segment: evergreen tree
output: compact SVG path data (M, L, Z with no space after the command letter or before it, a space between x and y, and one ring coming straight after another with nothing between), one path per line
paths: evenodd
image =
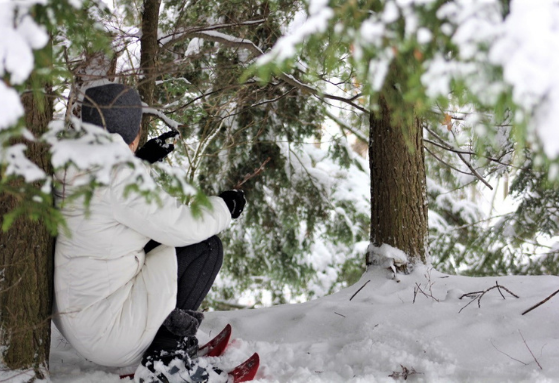
M309 1L307 21L289 36L281 40L258 64L253 72L265 79L300 72L299 60L304 60L307 70L304 78L337 79L351 77L359 89L353 93L357 97L367 98L372 106L369 111L373 120L389 112L388 120L400 127L413 153L412 119L418 118L423 126L429 169L439 174L429 173L428 194L433 214L431 236L435 264L454 271L499 272L517 270L523 259L512 252L502 222L492 227L490 217L483 217L482 210L465 201L456 205L455 197L446 193L457 188L456 196L473 196L464 186L476 181L492 189L487 178L522 176L515 171L525 158L523 149L528 145L539 165L554 162L548 169L556 169L557 160L549 144L544 142L545 154L540 145L546 126L553 119L545 107L535 103L532 92L545 99L552 100L552 90L534 88L510 74L523 70L506 58L511 49L528 61L530 56L523 48L523 39L514 34L515 23L523 23L521 5L505 1L472 2L452 1L404 2L388 0L372 0L357 2L333 1L327 2ZM380 218L374 209L370 220L377 222L383 219L391 223L394 233L416 236L397 222L400 209L394 209ZM394 169L387 156L376 156L370 155L371 169ZM382 183L371 184L373 207ZM378 228L372 225L371 244L378 245ZM558 176L544 168L542 174L548 186L558 181L550 181L546 176ZM426 202L421 196L414 203L419 210ZM545 7L556 7L549 3L533 12L546 13ZM393 190L395 195L407 192L400 186ZM414 258L415 250L399 244ZM386 100L387 88L396 96ZM362 124L353 127L359 137ZM440 168L447 166L459 175ZM552 27L544 33L554 34ZM524 188L518 195L526 196ZM504 253L498 247L510 249ZM513 215L518 219L521 210ZM526 245L528 238L519 241ZM371 139L370 148L376 144ZM411 190L410 195L419 194Z

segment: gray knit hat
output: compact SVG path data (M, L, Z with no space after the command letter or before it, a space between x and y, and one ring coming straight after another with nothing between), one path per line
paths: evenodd
M82 121L100 126L112 133L117 133L121 135L126 143L129 144L134 141L139 132L142 116L142 106L140 97L137 91L130 87L120 84L107 84L101 86L93 87L86 90L82 106Z

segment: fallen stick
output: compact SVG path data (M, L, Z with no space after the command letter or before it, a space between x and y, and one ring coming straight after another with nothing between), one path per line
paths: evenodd
M368 280L365 284L354 293L349 300L351 301L368 283L372 280Z
M492 340L490 340L490 342L495 349L499 352L513 360L518 362L524 365L528 365L528 364L520 360L513 357L501 350L497 348L494 344Z
M524 315L528 313L538 307L542 305L548 301L554 296L559 293L559 290L557 290L545 299L542 301L531 307L522 313L522 315Z
M459 313L463 310L474 301L477 300L478 302L478 308L481 308L481 298L488 292L493 289L498 289L498 290L501 295L503 299L506 299L501 290L502 289L504 290L516 298L520 298L518 296L505 287L501 285L498 284L498 281L496 281L496 285L489 288L483 291L479 291L467 293L462 295L459 299L466 297L472 298L472 300L462 308L459 312Z
M540 369L543 370L543 369L539 362L528 345L525 339L520 331L521 330L518 330L521 337L524 343L527 348Z

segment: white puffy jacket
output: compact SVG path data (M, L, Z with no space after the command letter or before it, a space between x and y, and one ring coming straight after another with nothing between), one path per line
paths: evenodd
M138 363L168 314L175 308L177 289L177 266L175 248L203 241L225 229L231 221L231 215L224 201L218 197L209 197L214 209L204 209L200 218L194 218L190 209L164 192L160 191L161 205L156 202L149 204L135 192L124 198L124 186L132 171L124 166L112 172L110 185L96 189L87 212L82 200L62 204L62 212L71 233L70 237L62 230L57 239L55 255L55 294L54 321L60 331L75 349L84 357L98 364L108 366L126 366ZM80 175L67 173L61 176L64 185L57 195L59 205ZM163 244L146 255L142 248L151 238ZM146 167L144 176L149 177L149 171Z

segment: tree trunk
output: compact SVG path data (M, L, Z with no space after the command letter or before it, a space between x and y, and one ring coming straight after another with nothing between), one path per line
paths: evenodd
M370 124L369 156L371 187L371 215L370 242L376 247L386 244L404 251L408 255L410 264L426 261L428 228L427 215L426 181L421 123L416 117L409 121L404 125L393 115L384 92L379 98L379 111L370 115ZM393 93L388 95L394 97L395 90L391 88L387 91ZM370 256L367 263L372 263ZM392 87L390 83L385 87Z
M26 217L19 217L7 232L0 231L0 263L3 269L0 293L0 305L1 345L6 348L3 354L3 362L10 370L34 370L36 379L43 379L48 366L50 346L50 335L53 277L53 259L54 239L42 221L31 220ZM22 102L24 106L26 127L37 136L44 132L53 116L52 98L43 97L40 101L29 91L22 96ZM48 148L47 144L27 142L27 157L50 175L52 171L49 163ZM18 197L5 194L0 198L0 217L19 205ZM12 182L12 186L22 185L23 180L19 179Z
M140 66L143 77L138 85L138 90L142 99L148 106L152 106L154 98L155 82L157 74L157 66L156 68L158 49L158 43L157 38L160 4L161 0L145 0L142 16L142 21L141 30L142 28ZM140 146L146 142L150 125L151 117L145 114L142 119L142 133L140 141Z

